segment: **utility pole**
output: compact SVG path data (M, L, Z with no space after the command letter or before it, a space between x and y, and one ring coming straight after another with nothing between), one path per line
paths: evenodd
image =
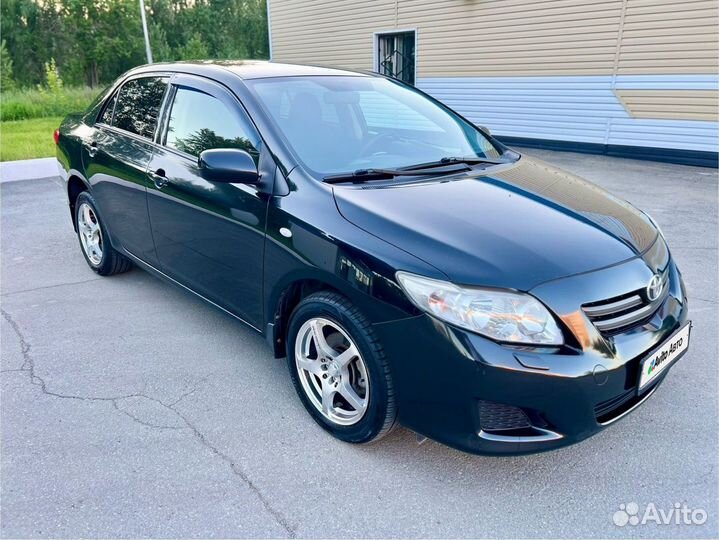
M153 61L151 49L147 25L145 9L144 0L139 0L144 39L146 51L147 63L152 65Z

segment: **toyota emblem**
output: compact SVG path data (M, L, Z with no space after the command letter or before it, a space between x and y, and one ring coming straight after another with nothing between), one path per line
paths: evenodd
M652 302L656 301L660 296L662 292L663 288L663 280L661 274L655 274L650 280L646 290L648 300Z

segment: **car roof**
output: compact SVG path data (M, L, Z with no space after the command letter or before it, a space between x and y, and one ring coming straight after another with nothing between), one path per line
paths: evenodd
M160 63L143 66L137 71L162 70L175 71L189 73L206 73L214 69L231 72L242 79L251 79L296 76L370 76L369 74L328 67L297 64L279 63L270 61L252 60L208 60L202 61Z

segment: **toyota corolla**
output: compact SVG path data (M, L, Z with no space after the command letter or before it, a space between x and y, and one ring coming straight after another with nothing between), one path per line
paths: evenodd
M55 134L57 153L82 254L93 271L106 277L138 266L200 297L263 335L277 359L285 357L298 397L317 424L344 442L364 443L378 439L398 424L458 449L474 453L515 454L548 450L580 441L620 419L650 397L688 347L690 333L684 284L660 230L650 216L589 182L504 146L491 134L415 88L382 76L324 68L259 62L151 64L122 75L85 113L69 116Z

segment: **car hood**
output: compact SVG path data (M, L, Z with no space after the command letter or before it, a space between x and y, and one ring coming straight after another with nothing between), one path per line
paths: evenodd
M351 223L436 267L455 283L513 288L526 291L543 282L605 267L636 257L652 245L658 233L647 216L629 204L587 181L533 158L522 157L515 165L494 167L482 175L389 186L366 184L355 186L335 186L334 193L339 212Z

